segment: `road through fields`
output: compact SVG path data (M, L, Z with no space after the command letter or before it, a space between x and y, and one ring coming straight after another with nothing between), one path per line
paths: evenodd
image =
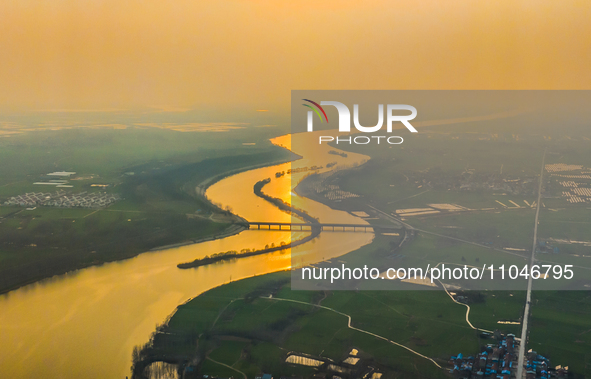
M527 342L528 321L530 310L532 284L533 282L531 274L528 278L528 282L526 300L524 312L521 337L521 341L519 350L518 363L516 378L521 378L525 377L524 372L525 351ZM543 177L545 162L546 150L544 152L540 174L535 221L534 228L534 233L530 263L531 268L534 264L535 260L535 254L537 239L537 234L541 195L543 183Z

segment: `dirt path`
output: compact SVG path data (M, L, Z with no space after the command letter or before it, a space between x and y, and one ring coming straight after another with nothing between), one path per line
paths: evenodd
M244 379L248 379L246 374L243 372L233 367L223 363L215 360L209 357L205 358L217 364L221 365L239 373L243 376Z
M431 358L421 354L417 352L406 346L391 340L383 336L361 329L351 326L352 319L350 315L344 313L331 308L320 305L313 304L295 300L280 298L271 298L261 297L261 299L292 302L306 305L328 310L335 313L339 314L348 318L348 328L355 330L362 333L367 334L390 343L394 345L398 346L418 356L428 360L432 362L437 368L442 368L438 363Z

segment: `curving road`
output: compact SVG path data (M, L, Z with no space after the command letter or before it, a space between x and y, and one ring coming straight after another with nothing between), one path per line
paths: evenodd
M210 361L220 365L228 368L236 372L240 373L243 377L245 379L247 379L247 375L243 372L231 366L221 362L215 360L209 357L205 358Z
M348 318L348 328L355 330L359 332L367 334L390 343L405 349L410 352L418 356L428 360L432 362L435 366L441 369L442 367L435 361L431 358L421 354L417 352L406 346L391 340L383 336L361 329L351 326L352 319L350 315L344 313L328 307L296 300L281 298L265 297L261 297L261 299L275 300L280 301L284 301L302 304L328 310L335 313L339 314Z
M469 314L471 309L469 305L458 301L451 295L444 284L439 280L436 280L440 283L447 294L451 299L454 303L462 305L466 307L467 308L466 312L465 319L470 328L474 330L479 330L490 333L494 332L489 330L474 327L472 323L470 322L469 318Z

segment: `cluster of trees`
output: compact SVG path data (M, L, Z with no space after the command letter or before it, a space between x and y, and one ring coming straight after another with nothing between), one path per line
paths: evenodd
M123 211L114 217L106 217L100 212L87 218L75 220L37 217L34 221L30 216L17 215L11 218L19 220L20 229L13 227L0 228L0 250L5 258L0 268L0 292L8 291L22 285L47 277L96 264L131 257L153 248L201 237L221 230L224 227L203 219L189 219L183 214L146 214L143 219L127 222L127 215Z
M205 256L204 258L196 259L190 262L178 264L177 267L181 269L185 269L198 267L220 262L262 254L282 250L293 246L283 241L277 246L273 243L265 245L265 249L242 249L240 253L234 250L213 254L210 256Z
M313 223L318 223L318 220L309 215L306 211L298 209L285 202L281 199L272 197L266 194L261 189L272 180L268 178L257 182L254 186L254 193L258 196L275 205L281 210L290 214L294 214L302 218L308 222Z
M264 249L256 250L242 249L240 254L233 250L219 253L204 257L205 258L196 259L191 262L181 263L177 265L178 268L183 269L193 268L220 262L262 254L273 252L293 247L306 242L314 238L320 234L320 227L312 227L312 233L308 236L296 241L288 243L282 242L277 246L273 243L266 245ZM318 220L308 215L305 211L294 208L280 199L272 197L263 193L262 188L272 180L268 178L257 182L254 186L254 193L258 196L274 204L280 209L292 214L296 214L311 223L318 224Z

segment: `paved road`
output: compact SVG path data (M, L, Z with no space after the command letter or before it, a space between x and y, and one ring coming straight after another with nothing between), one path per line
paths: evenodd
M525 355L527 342L528 322L530 310L531 296L532 284L533 282L531 274L528 278L527 293L522 328L521 339L519 351L517 371L516 378L520 379L525 377L524 366ZM542 162L542 166L540 174L538 194L534 229L534 233L531 257L530 260L529 267L533 266L535 261L535 254L537 239L537 235L538 223L541 199L541 194L543 182L543 177L545 162L546 151L544 151Z
M443 238L454 240L464 243L473 245L507 254L526 259L524 255L493 247L475 242L462 239L429 231L421 229L416 228L409 224L404 222L401 220L373 206L367 205L372 209L383 215L390 220L394 222L402 225L409 230L414 230L426 234L437 236Z

